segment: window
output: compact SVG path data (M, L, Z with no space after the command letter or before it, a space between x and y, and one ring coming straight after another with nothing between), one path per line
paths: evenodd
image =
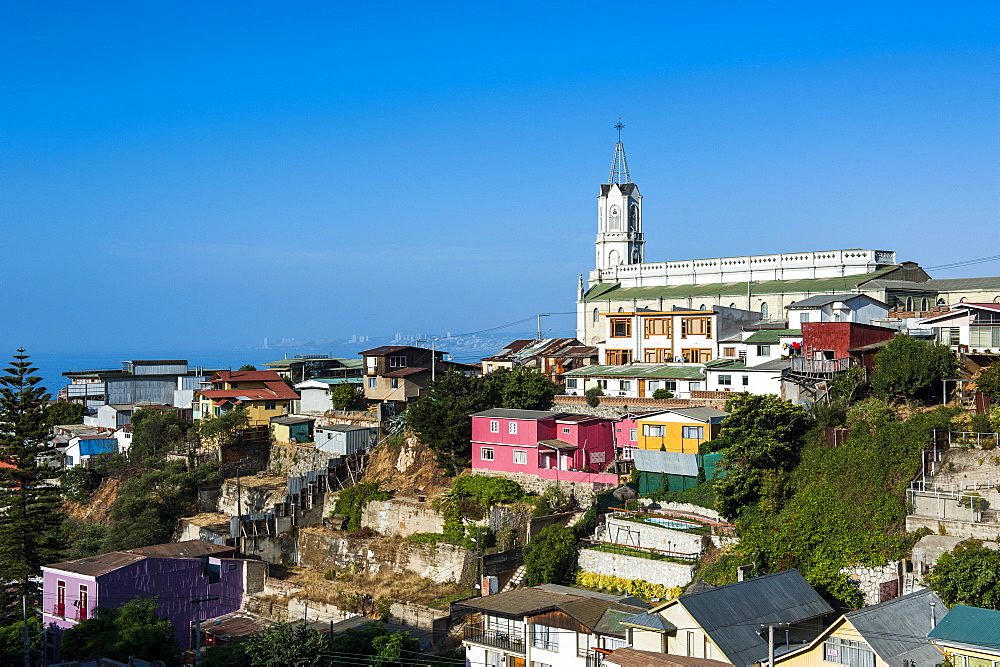
M499 420L490 420L490 433L500 433L500 424Z
M672 356L670 348L647 348L643 350L644 356L644 361L647 363L668 363L672 361Z
M960 341L960 329L957 327L946 327L937 329L938 340L940 344L951 345L958 345Z
M599 312L597 308L594 308L592 314L592 320L594 324L599 323Z
M685 362L692 363L705 363L712 360L712 350L709 348L688 348L681 350L682 354L682 358Z
M622 450L622 460L634 460L634 447L624 447Z
M695 391L700 390L700 382L690 382L689 381L688 386L689 391Z
M562 427L561 432L564 434L570 434L571 432L571 428L567 427Z
M390 378L390 388L393 389L398 389L399 385L399 379L397 378Z
M922 299L922 305L921 307L922 311L928 311L929 309L929 303L927 298L926 297Z
M659 381L648 381L646 387L647 385L647 392L651 394L651 393L656 391L659 387Z
M578 389L578 382L576 378L566 378L566 389Z
M610 337L631 337L631 319L615 318L610 319Z
M681 323L682 326L681 337L685 338L690 335L699 335L711 337L711 318L682 318Z
M532 646L538 648L551 651L559 651L558 640L559 631L557 628L553 628L546 626L533 624L531 628L532 642Z
M643 426L643 435L646 437L657 437L661 438L664 437L665 425L645 424Z
M832 662L847 665L851 667L875 667L875 658L874 654L866 643L834 637L830 637L824 644L824 652L823 657L824 661Z
M677 392L677 380L665 380L664 383L664 388L672 392Z
M631 389L631 381L629 380L621 380L620 383L620 390L623 391L630 391Z
M770 356L771 352L770 351L770 345L757 345L757 356Z
M607 389L608 387L608 381L606 380L598 380L598 386L603 390Z
M718 384L721 386L730 386L732 383L732 375L718 375Z
M407 360L406 356L389 356L389 368L401 368L407 366Z
M89 606L89 600L88 585L79 585L79 593L77 613L77 620L85 620L88 618Z
M747 386L749 385L749 376L743 374L742 379L742 386L746 387Z
M514 450L513 455L513 464L527 464L527 452L524 450Z
M277 406L275 401L265 401L264 409L267 410L275 410Z
M375 377L371 377L369 378L368 379L368 387L373 389L377 388L377 378Z
M703 311L707 310L705 304L701 304L699 307L699 310Z
M995 348L1000 347L1000 326L975 326L971 328L971 338L970 343L972 347L983 348Z
M657 336L655 335L672 337L672 319L668 318L650 318L644 320L644 337Z
M54 610L54 614L64 618L65 616L66 581L59 580L57 583L57 596L56 605Z
M481 450L481 460L488 461L494 461L494 449L492 448L483 447Z
M631 428L629 432L629 437L630 441L637 441L638 437L638 429L636 428Z
M762 318L767 318L769 315L769 311L768 304L766 303L762 303L760 309L761 314Z
M946 300L942 297L937 299L936 305L939 307L944 307L948 304L946 304Z
M485 667L505 667L505 663L503 655L497 652L487 650L485 653Z
M736 347L723 347L723 356L728 357L736 357Z
M700 440L704 438L704 426L682 426L682 439L698 439Z
M809 313L805 312L801 312L799 319L800 323L809 323L810 320Z
M580 632L576 633L577 645L577 656L584 658L586 657L590 649L591 636L589 634Z
M627 349L609 349L605 351L607 365L626 365L632 363L632 351Z
M508 434L518 434L518 423L515 421L510 421L508 424Z
M543 663L535 661L531 661L531 667L552 667L551 665L547 663Z

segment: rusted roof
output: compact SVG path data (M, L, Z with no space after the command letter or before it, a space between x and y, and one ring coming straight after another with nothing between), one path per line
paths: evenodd
M624 667L733 667L728 663L710 659L691 657L640 650L630 648L619 648L611 653L605 660L606 664Z
M382 356L401 351L411 349L411 346L383 346L375 348L357 353L362 356Z
M456 602L457 605L490 613L519 617L557 608L561 603L571 601L574 596L533 588L521 588L492 595Z
M261 632L275 623L271 620L255 616L242 611L239 611L202 622L201 627L204 632L225 641L244 637Z
M211 382L256 382L281 381L281 377L275 370L260 370L256 371L218 371L212 377Z
M642 608L594 598L585 597L580 599L572 600L559 604L558 608L578 621L592 631L597 631L601 621L609 610L622 612L622 619L630 617L643 611ZM613 630L609 627L605 627L601 631L606 634L617 634L624 635L624 628Z
M145 555L120 552L111 552L105 554L52 564L43 567L88 576L99 576L145 559Z
M234 548L202 540L189 540L180 542L155 545L127 550L123 553L135 554L152 557L183 558L192 558L205 556L222 557L231 557L236 553Z

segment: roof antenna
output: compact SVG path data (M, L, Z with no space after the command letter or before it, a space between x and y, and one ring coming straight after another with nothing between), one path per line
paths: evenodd
M627 165L624 148L621 139L621 132L624 126L619 116L618 121L614 127L618 132L618 140L616 145L608 183L612 184L619 183L617 184L631 183L630 175Z

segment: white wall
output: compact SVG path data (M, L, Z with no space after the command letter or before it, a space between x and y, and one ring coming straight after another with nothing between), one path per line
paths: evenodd
M302 388L298 411L305 413L323 413L335 409L330 398L330 387L325 388Z
M736 370L727 370L722 368L717 370L707 369L706 374L709 391L718 391L747 392L757 395L781 395L781 370L768 371ZM731 385L719 385L719 375L729 375L733 381ZM743 377L747 378L748 385L743 384Z

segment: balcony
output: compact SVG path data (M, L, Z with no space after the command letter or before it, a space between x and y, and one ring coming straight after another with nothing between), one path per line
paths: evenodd
M818 360L801 357L791 357L790 373L797 375L811 377L830 377L839 372L845 371L852 365L852 359L848 357L839 359Z
M54 603L52 614L60 617L65 618L66 607L65 603Z
M466 641L499 649L506 651L524 654L526 650L525 642L523 637L512 633L508 633L486 629L480 625L467 625L464 630L463 639Z

